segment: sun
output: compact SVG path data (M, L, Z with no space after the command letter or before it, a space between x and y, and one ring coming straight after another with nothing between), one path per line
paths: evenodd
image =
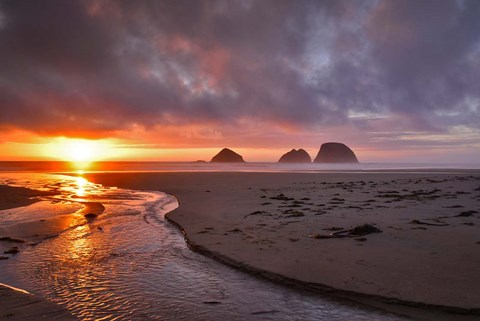
M77 139L61 137L57 137L44 145L43 149L45 156L55 158L59 160L71 162L74 168L81 170L86 169L90 163L102 160L117 158L121 154L114 141L107 139L97 140L81 139Z
M74 142L67 144L66 149L67 147L66 153L68 154L69 160L77 162L82 162L93 161L95 157L94 151L95 147L91 143L83 141L77 141L79 142Z

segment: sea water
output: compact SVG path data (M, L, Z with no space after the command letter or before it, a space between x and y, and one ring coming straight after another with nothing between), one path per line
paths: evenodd
M404 320L404 318L378 310L275 284L228 267L192 251L188 248L181 233L164 219L164 215L178 206L176 199L172 196L161 192L128 190L94 184L81 177L49 174L22 174L2 173L0 177L0 183L56 192L55 196L42 197L41 201L30 206L0 211L0 226L39 218L48 219L60 212L57 208L71 209L73 216L87 202L100 202L106 210L92 222L86 221L64 230L55 237L48 238L35 246L25 245L15 257L0 262L0 282L19 287L63 306L81 320Z
M461 164L439 163L368 163L346 164L328 164L312 163L302 164L267 162L225 163L193 162L149 162L113 161L86 163L54 162L47 161L33 162L17 162L0 161L0 172L8 171L13 172L76 172L80 171L87 172L91 171L112 172L161 172L172 171L179 172L186 171L190 172L205 171L267 172L313 172L336 171L390 171L394 170L409 171L426 171L439 170L437 171L480 169L480 163Z

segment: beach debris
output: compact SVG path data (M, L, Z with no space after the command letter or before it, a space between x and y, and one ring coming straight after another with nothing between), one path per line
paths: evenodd
M277 310L267 310L265 311L256 311L251 313L251 315L256 315L267 314L271 314L281 312Z
M392 190L387 193L381 193L376 195L376 197L383 198L390 198L394 202L398 202L404 200L412 200L417 201L432 200L443 196L437 193L442 191L439 189L434 189L429 191L421 189L417 190L410 192L412 193L406 194L392 193ZM388 201L384 203L388 203Z
M18 247L13 247L8 250L3 252L5 253L3 254L15 254L19 253L19 251Z
M458 217L469 217L473 215L474 214L478 213L478 211L474 210L470 210L468 211L464 211L457 215L455 216Z
M84 216L87 221L91 221L97 218L98 215L93 213L88 213L84 215Z
M0 256L0 260L6 260L10 258L5 256Z
M275 196L269 198L273 200L278 200L287 201L294 200L294 198L290 198L286 196L282 193Z
M206 304L213 305L221 304L223 302L217 301L205 301L202 303Z
M238 228L234 228L234 229L227 231L228 232L237 233L242 232L242 230Z
M349 235L352 236L362 236L374 233L381 233L382 231L374 226L369 224L362 224L364 225L357 226L350 230L349 231ZM337 232L335 233L339 233L341 232Z
M299 208L302 206L297 204L291 204L293 205L280 206L278 207L291 208Z
M340 231L345 229L342 227L327 227L329 228L325 228L322 230L331 231Z
M392 226L387 226L388 228L396 230L402 230L404 229Z
M285 217L285 218L300 217L305 216L304 213L297 211L288 210L283 213L285 214L290 214L286 216Z
M3 241L13 243L25 243L25 241L20 239L17 239L9 237L0 237L0 241Z
M340 238L344 238L348 237L352 238L356 238L360 236L363 236L374 233L381 233L383 231L370 224L363 224L350 229L343 230L337 231L327 235L319 234L315 234L309 235L310 238L321 239Z
M268 214L268 212L264 211L262 211L258 210L244 216L244 218L248 218L246 217L251 216L263 214Z
M436 222L429 222L418 220L415 220L417 219L411 221L408 223L413 224L425 225L434 226L449 226L449 224L445 222L437 220L434 221Z
M361 242L367 241L367 238L365 237L359 237L361 238L356 238L353 240Z

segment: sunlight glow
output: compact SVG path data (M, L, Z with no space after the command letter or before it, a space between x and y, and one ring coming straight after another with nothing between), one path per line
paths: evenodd
M70 161L76 170L84 170L88 168L91 162L118 157L122 152L116 147L116 143L112 140L105 139L101 140L73 139L61 137L52 140L52 141L43 145L43 153L47 156L55 158L64 161Z

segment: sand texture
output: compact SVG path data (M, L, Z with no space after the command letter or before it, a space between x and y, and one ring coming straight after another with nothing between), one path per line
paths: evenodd
M2 210L24 206L32 204L40 200L39 197L53 194L51 192L47 192L39 191L21 187L15 187L4 185L0 185L0 196L1 194L0 203L0 210Z
M79 320L59 306L20 290L16 290L4 285L0 284L0 320L17 321L35 321L40 320L57 321L62 321Z
M381 172L339 173L118 173L90 174L85 177L97 183L134 189L158 190L173 194L178 198L180 207L166 216L183 228L192 247L227 263L271 277L292 281L325 291L366 294L414 305L434 307L464 313L480 313L480 173L473 171L455 173L447 172L409 173ZM350 229L367 223L382 232L358 236ZM345 237L328 237L332 235Z

